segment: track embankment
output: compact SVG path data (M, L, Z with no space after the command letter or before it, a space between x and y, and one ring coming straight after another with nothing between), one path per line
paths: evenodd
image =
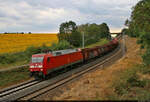
M126 45L127 51L125 56L119 60L115 62L112 66L106 67L103 69L100 68L95 71L89 73L82 76L84 77L81 78L77 80L79 81L75 81L71 83L69 83L62 87L58 89L57 88L58 94L57 92L52 94L50 93L48 93L38 98L40 100L51 100L49 99L58 100L104 100L113 99L114 90L112 86L112 81L114 81L115 77L120 77L116 74L119 73L127 68L129 68L134 64L141 63L140 50L140 49L139 45L136 44L136 40L137 39L133 38L126 37ZM52 96L53 94L53 98L49 98Z
M87 74L90 72L90 73L93 72L97 72L98 69L100 69L100 70L111 65L116 61L122 57L123 56L122 49L121 50L120 48L123 45L121 44L120 44L121 46L119 47L118 46L119 50L115 49L117 50L113 52L115 53L111 53L110 55L108 54L106 58L106 56L99 60L97 64L92 64L94 65L89 68L85 68L89 70L89 69L94 69L90 71L89 71L89 72L84 74L81 76L81 75L76 78L75 79L68 82L52 90L46 90L48 91L43 94L39 95L39 96L34 98L33 100L52 100L54 99L55 101L55 98L60 97L66 93L69 93L70 94L71 89L74 89L74 85L79 82L79 83L86 82L84 83L89 83L89 81L83 80L82 81L82 77L84 79L84 77L83 76L89 75ZM80 92L80 89L81 91L83 87L85 88L87 87L83 85L83 86L77 84L78 86L77 88L79 89L76 89ZM85 94L89 94L87 92L89 91L87 90L85 91L84 92L85 97L87 95ZM71 95L67 96L67 98L71 98L71 99L73 98L69 96ZM66 99L66 97L64 98L60 99L62 98L59 99L62 100ZM73 74L72 77L76 76L76 74ZM74 99L77 100L75 99L79 99L75 97ZM83 99L82 97L81 101ZM77 93L72 93L75 94ZM80 94L78 95L81 96ZM103 77L105 77L104 75Z

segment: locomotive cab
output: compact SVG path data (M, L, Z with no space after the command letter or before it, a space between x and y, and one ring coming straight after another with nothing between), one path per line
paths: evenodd
M30 72L30 76L34 76L36 79L42 77L43 78L47 77L45 76L45 72L44 69L45 71L45 66L44 65L46 64L43 64L50 61L50 54L48 58L48 56L45 56L45 54L34 54L36 55L32 55L31 61L29 67L31 74Z

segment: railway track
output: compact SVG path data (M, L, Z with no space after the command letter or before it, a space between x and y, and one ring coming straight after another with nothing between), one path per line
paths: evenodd
M39 81L34 80L30 80L25 82L24 82L20 84L16 85L12 87L7 88L0 91L0 101L1 101L8 98L9 96L16 93L29 87L37 84L41 82Z
M52 83L49 83L44 87L40 89L35 92L31 93L31 94L19 99L20 100L33 100L39 96L47 92L55 89L73 80L77 79L83 75L84 74L88 73L88 72L96 70L97 67L100 66L103 68L105 66L109 64L107 63L111 63L109 61L114 57L116 58L116 60L121 57L122 57L122 53L121 55L122 51L120 50L118 51L119 47L118 50L117 48L115 52L114 50L114 53L112 53L108 56L104 56L109 58L106 58L108 59L103 58L95 61L89 64L83 66L79 69L76 69L72 71L69 71L69 72L62 75L58 76L58 78L56 76L55 82L51 82L54 80L49 81ZM114 54L116 52L117 52L115 55ZM118 58L116 57L117 55L118 57ZM101 63L98 62L101 61ZM59 78L59 80L57 79ZM112 57L109 57L110 56Z
M58 81L58 82L52 84L46 87L41 90L39 90L39 91L29 95L20 99L21 100L39 100L35 98L37 98L37 97L46 93L46 92L53 91L59 87L60 87L71 81L73 81L79 79L81 77L83 76L81 75L87 74L89 72L96 70L99 65L101 68L105 68L104 67L107 63L108 65L107 61L108 63L111 58L109 58L105 60L100 63L95 65L93 64L91 65L94 65L88 68L89 69L83 70L81 71L71 75L71 76ZM117 53L118 54L121 52Z
M121 49L120 51L121 46L117 46L119 47L112 52L108 54L101 58L97 59L96 60L92 62L82 66L79 68L74 69L70 71L59 75L51 79L43 81L37 81L33 80L19 85L15 87L10 88L6 90L0 91L0 101L20 100L32 100L37 97L43 94L48 91L50 91L62 85L83 75L84 74L93 70L96 70L96 66L97 67L99 66L104 67L106 63L107 65L111 59L116 58L117 58L117 55L119 59L122 55L121 54Z

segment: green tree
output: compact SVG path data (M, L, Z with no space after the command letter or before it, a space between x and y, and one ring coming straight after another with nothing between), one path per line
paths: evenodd
M100 34L101 38L106 38L110 39L111 37L110 33L109 28L106 23L103 23L99 25L101 33L100 31Z
M127 28L123 28L121 32L123 34L124 34L128 35L129 29Z
M111 37L109 32L109 28L106 23L99 24L99 25L94 23L92 24L86 23L88 24L83 24L78 26L78 31L83 33L84 31L85 37L85 45L89 45L90 44L95 43L101 39L101 38L105 38L110 39Z
M58 34L59 41L65 40L69 42L71 45L76 46L80 46L81 44L81 37L82 37L80 33L80 32L77 31L77 26L75 22L71 21L63 23L60 25L59 32L59 36Z
M150 0L143 0L139 1L132 9L132 12L130 20L127 26L128 26L130 35L137 37L140 40L137 42L141 44L141 48L146 48L146 51L142 58L143 58L143 60L146 65L150 65L150 61L148 61L150 57L149 50L150 52ZM131 34L132 33L134 34Z

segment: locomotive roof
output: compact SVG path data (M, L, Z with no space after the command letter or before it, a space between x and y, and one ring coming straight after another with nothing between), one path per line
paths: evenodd
M41 57L47 54L45 53L38 53L40 54L35 54L31 56L33 57Z
M79 51L76 49L65 49L67 50L63 50L53 51L52 54L54 56L60 55L67 54Z
M64 55L62 54L67 54L71 53L76 52L79 50L77 49L65 49L67 50L63 50L53 51L48 53L44 53L36 54L32 55L32 57L41 57L46 55L49 54L53 56Z

